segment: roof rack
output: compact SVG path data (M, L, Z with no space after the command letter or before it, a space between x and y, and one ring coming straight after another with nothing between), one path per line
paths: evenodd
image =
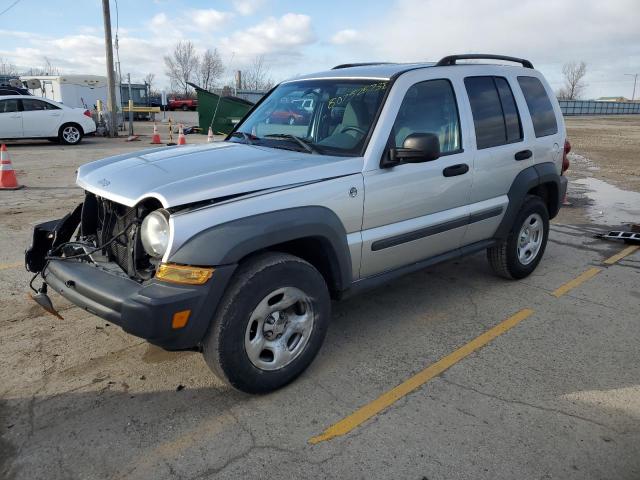
M333 67L332 70L342 69L347 68L364 66L383 65L389 64L392 62L365 62L363 63L353 63L341 64Z
M482 59L501 60L518 63L522 64L525 68L533 69L534 68L531 62L525 59L514 57L501 55L485 54L463 54L459 55L452 55L443 57L435 66L449 66L456 65L457 60L469 60Z

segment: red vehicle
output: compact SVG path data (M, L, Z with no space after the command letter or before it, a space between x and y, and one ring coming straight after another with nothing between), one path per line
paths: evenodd
M181 110L186 111L190 110L195 111L197 108L197 99L178 99L174 98L169 100L167 107L168 111Z
M267 123L286 123L290 125L301 124L307 124L310 114L304 110L299 109L292 107L283 106L271 113L267 119Z

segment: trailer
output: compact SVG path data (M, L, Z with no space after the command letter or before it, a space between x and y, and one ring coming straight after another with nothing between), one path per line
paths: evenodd
M20 79L25 85L29 86L30 81L37 80L40 82L40 88L28 88L33 95L44 97L64 104L70 107L77 107L93 110L100 99L106 106L107 94L107 78L103 76L89 75L41 75L39 76L21 76ZM116 87L116 99L115 103L118 108L121 104L121 97L119 89Z

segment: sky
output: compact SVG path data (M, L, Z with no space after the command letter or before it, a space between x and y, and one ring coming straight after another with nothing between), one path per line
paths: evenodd
M366 61L436 61L443 56L455 53L497 53L527 58L544 74L555 90L562 86L562 64L573 61L585 61L587 65L585 99L606 96L632 96L633 80L627 73L640 73L640 0L312 0L227 0L223 1L185 0L120 0L116 14L116 0L111 0L113 32L118 34L122 74L131 73L132 81L140 81L148 73L155 73L158 88L168 85L163 58L179 40L191 40L200 52L208 48L217 48L227 68L223 80L231 79L234 70L246 68L257 55L263 55L273 80L278 81L301 74L328 69L339 63ZM0 15L0 57L22 70L44 65L46 56L63 73L106 75L101 0L17 0L18 4ZM11 6L16 0L0 0L0 12ZM635 97L640 96L640 79Z

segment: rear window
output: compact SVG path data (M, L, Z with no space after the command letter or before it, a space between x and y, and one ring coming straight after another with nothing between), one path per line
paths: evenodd
M554 110L544 87L538 78L526 76L519 76L518 81L524 95L532 120L536 137L541 137L551 135L557 133L557 124Z
M475 128L477 148L483 149L520 141L522 137L521 123L515 101L510 86L503 77L480 76L465 78L465 85L470 101Z
M48 110L52 110L59 109L59 107L53 105L43 101L34 99L22 99L23 109L25 111L33 111Z

